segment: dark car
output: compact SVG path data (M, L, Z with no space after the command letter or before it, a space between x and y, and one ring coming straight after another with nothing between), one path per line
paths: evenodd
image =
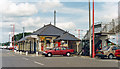
M74 49L70 49L66 47L58 47L54 48L50 50L44 51L42 55L44 55L50 57L53 55L59 55L70 56L72 56L70 55L74 53Z

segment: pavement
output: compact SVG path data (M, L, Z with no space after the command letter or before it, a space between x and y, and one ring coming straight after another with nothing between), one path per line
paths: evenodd
M34 54L30 54L26 56L25 54L23 55L18 54L20 53L15 53L11 51L3 49L2 52L2 67L118 67L119 63L118 65L119 61L115 59L110 60L112 59L104 59L92 58L81 56L70 56L72 57L61 56L45 57L41 55L37 56Z

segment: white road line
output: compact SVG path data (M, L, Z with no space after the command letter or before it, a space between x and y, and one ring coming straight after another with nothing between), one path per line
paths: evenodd
M44 64L34 61L34 63L41 65L45 65Z
M104 61L107 62L105 61L110 62L118 62L118 60L97 60L100 61Z
M44 58L47 59L51 59L49 58Z
M77 56L72 56L75 57L79 57Z
M28 60L30 59L24 58L22 59Z

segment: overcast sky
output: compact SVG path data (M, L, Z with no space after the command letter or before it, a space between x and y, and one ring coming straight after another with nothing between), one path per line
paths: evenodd
M11 31L11 27L10 24L15 24L15 34L21 33L22 31L22 27L25 27L25 32L32 32L44 26L44 24L46 25L50 23L50 21L53 25L53 11L56 10L57 12L57 22L56 26L60 28L68 31L73 34L77 37L77 31L75 31L75 29L79 29L83 30L80 34L81 37L84 36L84 35L88 29L89 26L87 25L89 24L88 19L88 2L73 2L75 1L69 2L67 1L65 2L57 0L34 0L36 1L30 0L19 0L21 1L15 0L2 0L4 1L0 2L0 20L1 18L0 25L1 30L0 32L1 36L0 38L0 42L4 42L9 41L9 35ZM95 2L95 22L101 22L105 23L109 22L113 19L116 19L118 14L118 3L116 2Z

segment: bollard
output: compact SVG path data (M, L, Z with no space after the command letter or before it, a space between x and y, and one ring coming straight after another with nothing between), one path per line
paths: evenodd
M28 55L28 52L26 50L26 55Z
M38 56L38 52L36 52L36 56Z
M19 51L16 52L19 54Z
M13 51L16 53L16 50Z
M22 51L20 51L20 54L22 54Z

